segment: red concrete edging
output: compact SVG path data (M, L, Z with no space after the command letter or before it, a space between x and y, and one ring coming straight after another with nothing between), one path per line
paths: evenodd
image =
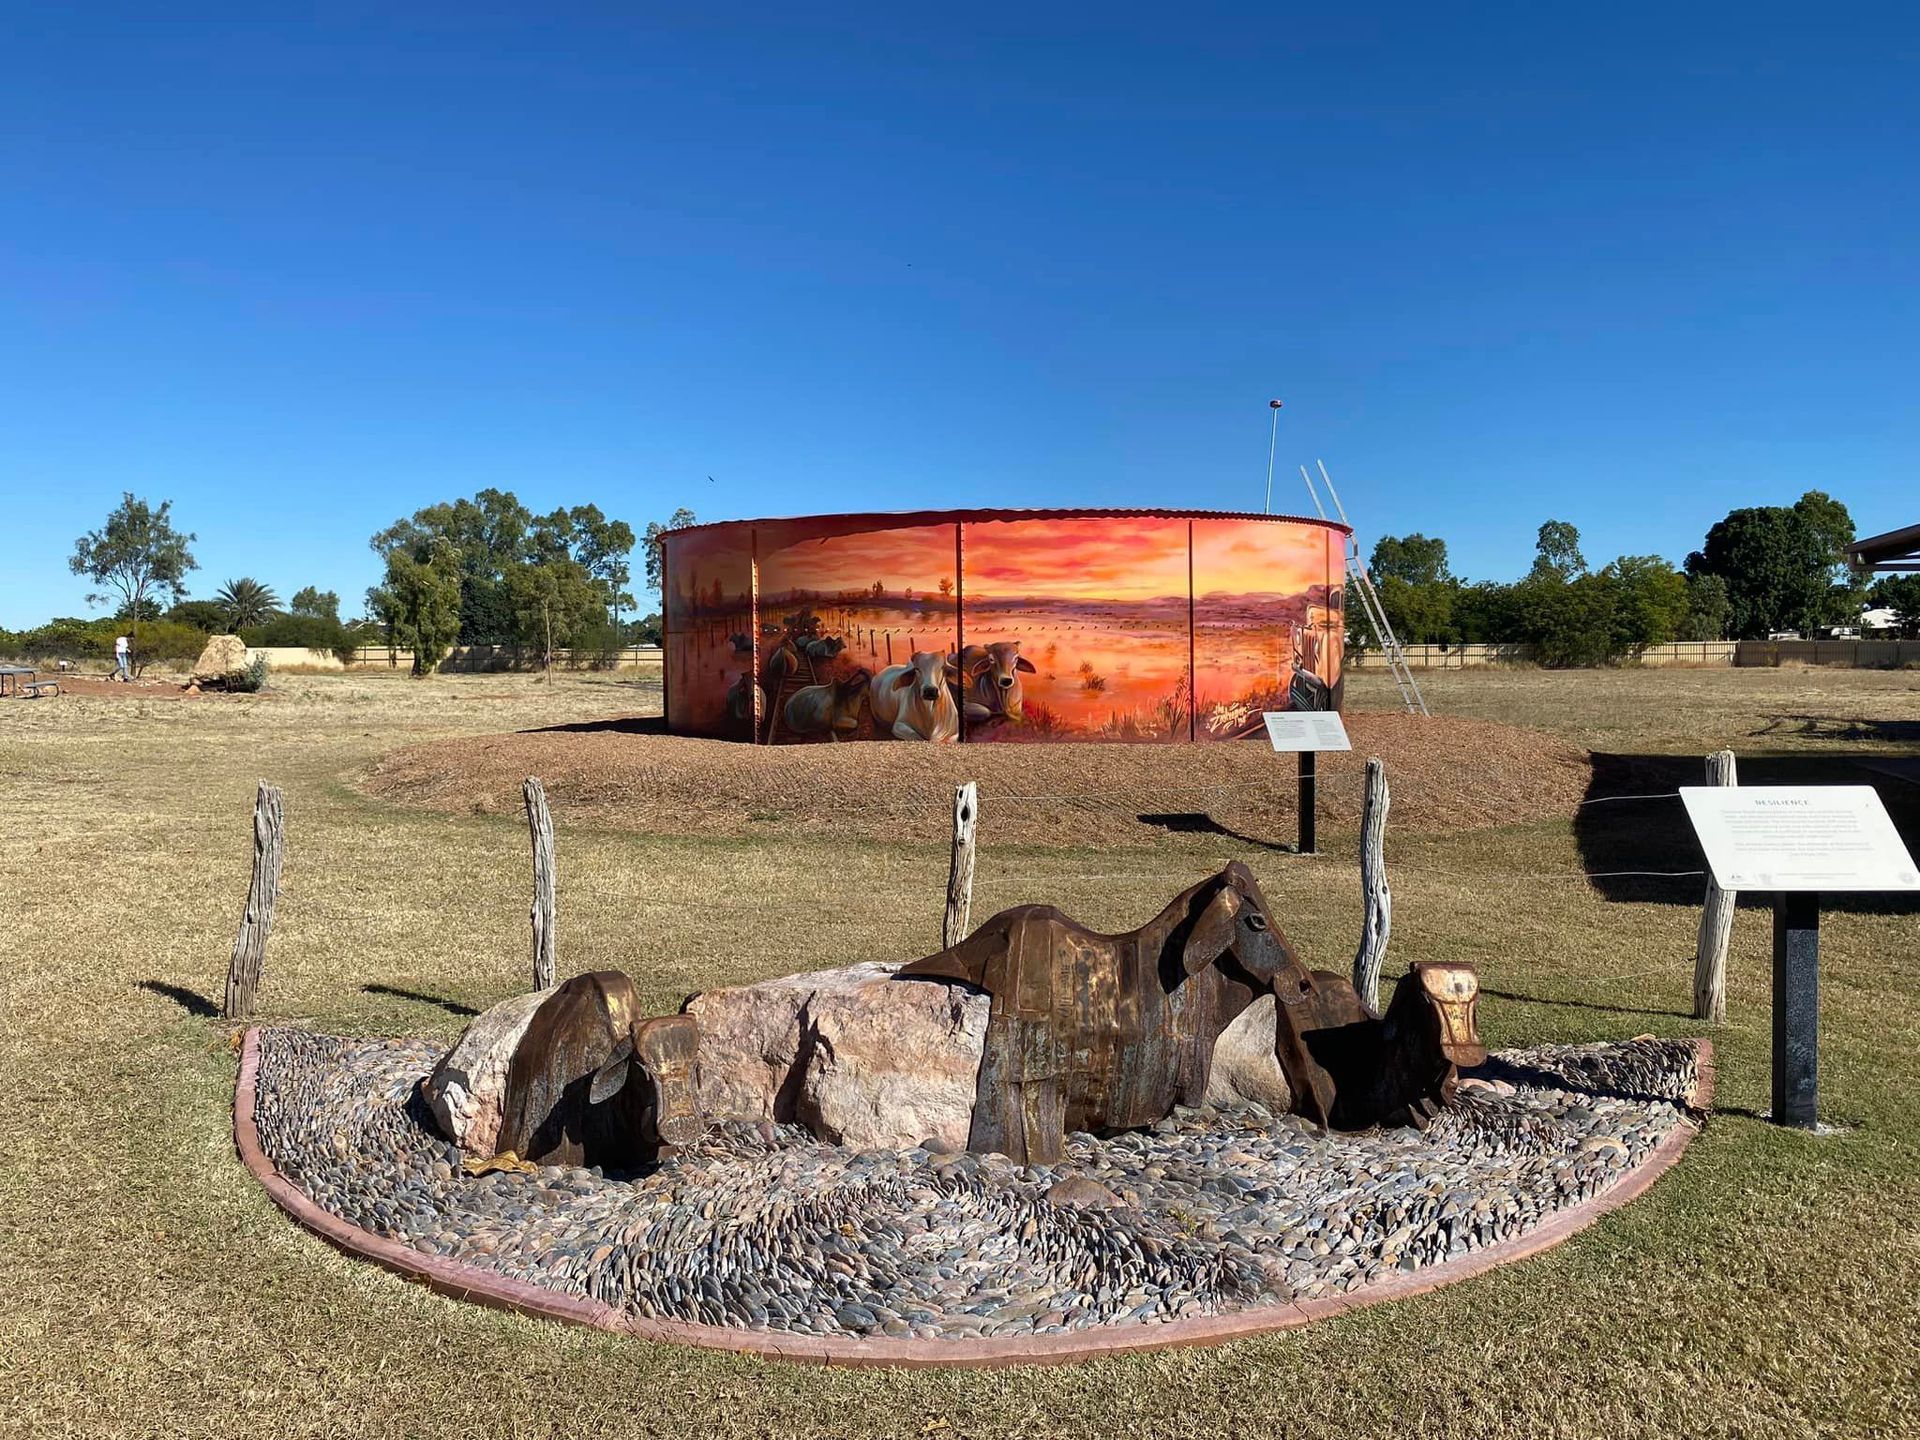
M641 1338L790 1361L840 1366L993 1368L1002 1366L1062 1364L1104 1356L1207 1345L1296 1327L1366 1306L1416 1296L1552 1248L1638 1196L1675 1164L1700 1126L1684 1119L1657 1144L1647 1158L1600 1196L1558 1212L1529 1232L1445 1263L1341 1294L1228 1314L1051 1335L951 1340L813 1337L633 1316L598 1301L566 1295L417 1250L362 1229L325 1210L279 1175L260 1147L254 1114L259 1055L257 1026L246 1031L235 1098L234 1137L239 1156L274 1201L296 1222L344 1252L373 1262L449 1297L548 1319L572 1322ZM1711 1107L1715 1079L1711 1041L1696 1038L1698 1081L1692 1106L1702 1113Z

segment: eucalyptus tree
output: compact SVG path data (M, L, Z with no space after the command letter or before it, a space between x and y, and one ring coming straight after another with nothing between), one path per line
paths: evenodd
M189 548L197 536L176 531L170 522L171 501L162 501L157 508L125 491L122 503L109 515L103 527L79 537L69 561L70 571L88 578L101 589L87 597L89 604L103 605L117 600L128 617L131 650L137 658L139 624L150 600L184 598L184 574L198 566Z

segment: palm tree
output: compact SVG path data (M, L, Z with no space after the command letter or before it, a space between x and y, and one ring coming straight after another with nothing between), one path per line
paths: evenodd
M265 623L279 615L278 597L271 588L249 577L228 581L216 594L213 601L219 606L229 631L233 633Z

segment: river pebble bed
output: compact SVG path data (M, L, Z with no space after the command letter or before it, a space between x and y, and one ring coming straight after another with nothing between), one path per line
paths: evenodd
M678 1157L629 1176L563 1167L468 1176L415 1092L442 1051L429 1041L342 1038L271 1027L259 1032L254 1116L263 1151L282 1176L321 1207L363 1229L421 1251L645 1317L812 1336L953 1339L1047 1334L1226 1313L1337 1294L1456 1259L1517 1236L1614 1186L1689 1116L1699 1077L1693 1042L1650 1040L1503 1051L1462 1082L1458 1098L1422 1132L1407 1128L1336 1134L1253 1105L1230 1111L1180 1111L1147 1131L1073 1136L1059 1166L1019 1166L1000 1156L916 1149L862 1152L820 1142L796 1125L719 1125Z

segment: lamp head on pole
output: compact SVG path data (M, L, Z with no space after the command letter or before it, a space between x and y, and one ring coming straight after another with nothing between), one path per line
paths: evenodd
M1279 399L1274 399L1269 402L1271 409L1277 410L1283 408L1282 403Z

